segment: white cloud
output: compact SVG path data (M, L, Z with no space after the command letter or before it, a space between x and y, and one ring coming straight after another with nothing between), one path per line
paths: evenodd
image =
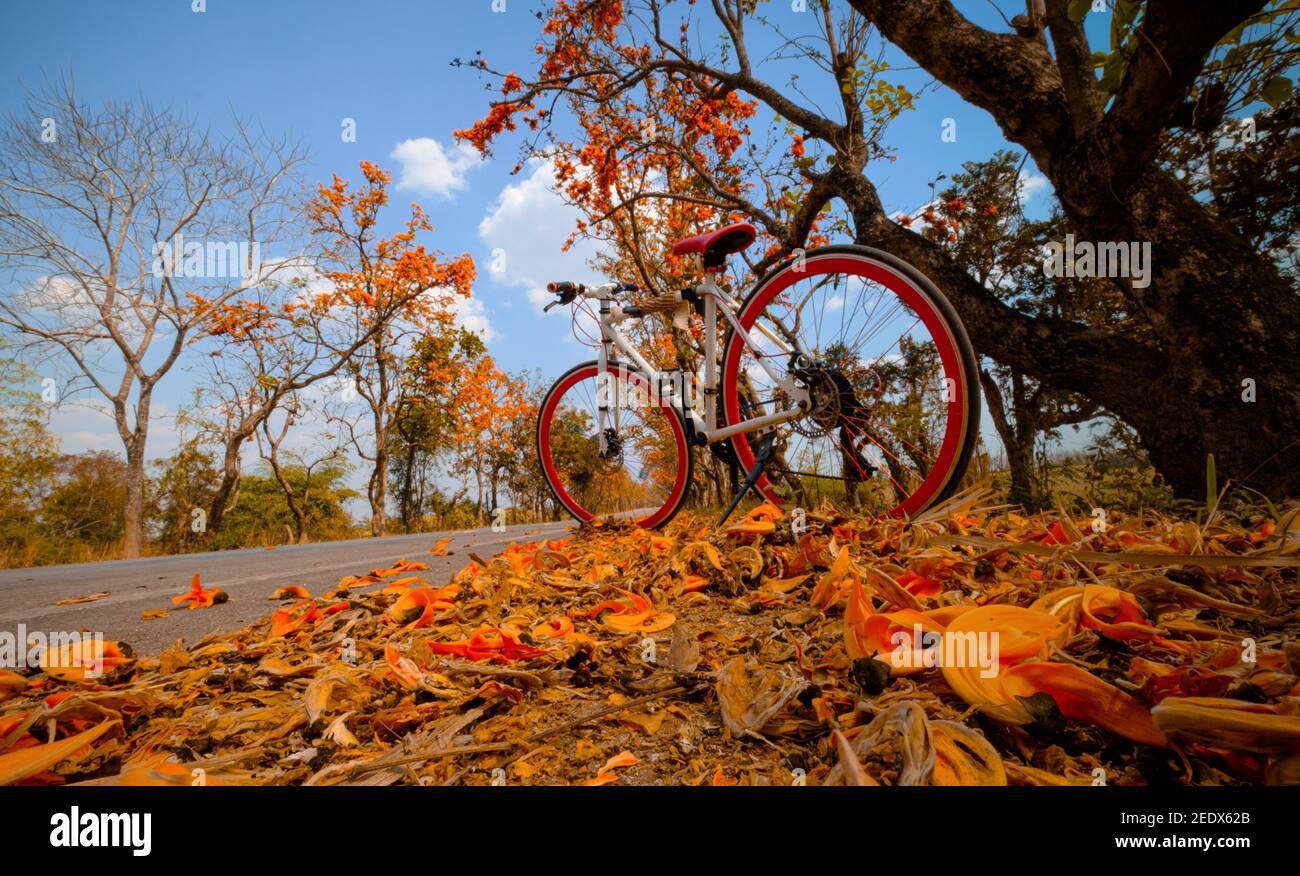
M466 186L466 173L483 162L477 152L471 147L463 143L448 151L437 140L430 138L415 138L400 142L389 156L401 163L401 174L398 187L451 199L455 193Z
M527 298L539 309L554 298L544 288L552 280L570 280L585 283L602 281L587 264L599 251L599 245L592 240L580 239L566 252L561 249L582 215L555 193L555 168L551 161L538 159L530 163L528 176L502 190L479 225L479 236L491 251L486 261L489 274L499 282L525 290Z
M1020 175L1018 195L1022 206L1034 199L1041 192L1050 188L1050 182L1046 177L1038 173L1022 171Z
M453 308L457 325L469 331L479 334L485 342L489 342L499 337L499 333L495 330L491 324L482 300L477 298L464 298L459 296L454 299Z

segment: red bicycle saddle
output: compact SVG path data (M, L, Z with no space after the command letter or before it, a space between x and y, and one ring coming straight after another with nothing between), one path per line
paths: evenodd
M756 229L749 223L741 222L678 241L672 248L673 255L681 255L699 253L721 256L743 250L752 244L756 236Z

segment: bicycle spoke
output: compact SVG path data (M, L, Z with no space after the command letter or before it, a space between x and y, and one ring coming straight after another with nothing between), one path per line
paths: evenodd
M955 357L940 357L940 350L953 348L952 331L933 338L930 327L946 317L925 321L918 307L929 307L927 298L910 293L894 266L886 272L818 269L827 259L808 263L810 274L789 279L746 320L774 327L784 342L805 354L793 363L759 332L749 332L758 349L740 343L736 370L745 375L746 419L793 408L791 392L759 366L766 361L780 376L792 368L789 378L809 402L807 414L773 428L786 462L772 467L773 476L783 473L800 480L807 500L820 495L857 502L859 488L867 485L869 494L893 507L927 501L946 483L929 477L942 458L947 466L965 465L963 454L940 455L947 441L961 442L970 417L951 423L950 398L936 388L963 376L946 373ZM754 435L737 436L738 447L753 448ZM925 496L917 493L927 483Z

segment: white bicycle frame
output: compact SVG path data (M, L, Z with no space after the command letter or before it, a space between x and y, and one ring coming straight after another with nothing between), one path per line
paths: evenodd
M635 313L629 314L614 298L620 284L611 283L584 289L582 296L600 301L600 326L602 338L598 358L598 382L608 371L611 344L624 353L646 377L655 381L652 391L671 406L691 418L695 434L701 436L705 445L719 442L741 433L746 433L792 420L802 416L810 405L808 391L788 373L780 374L765 360L770 357L762 353L737 318L738 303L723 291L710 272L694 291L703 301L704 341L704 372L701 382L705 400L703 420L692 406L684 404L670 384L665 390L658 371L652 367L617 326L625 320L642 318ZM792 407L718 428L717 417L717 394L719 377L717 371L718 332L717 315L719 306L741 340L754 351L757 361L773 382L793 403ZM609 406L602 397L598 402L599 448L602 455L607 452L606 432L612 417L617 430L619 404ZM786 342L761 326L755 327L775 345L782 355L789 356L794 352ZM679 291L677 299L686 303Z

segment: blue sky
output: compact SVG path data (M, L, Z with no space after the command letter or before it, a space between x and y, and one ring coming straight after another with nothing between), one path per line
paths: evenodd
M450 131L467 126L484 112L489 96L475 72L449 64L481 50L496 68L531 70L539 27L536 2L507 0L505 12L494 12L492 0L273 0L206 0L206 12L193 12L189 0L139 0L129 3L45 0L5 5L0 33L0 113L21 111L25 87L71 72L84 99L143 97L180 108L217 130L225 128L231 110L268 128L299 136L312 154L305 175L312 182L336 173L355 180L358 161L371 160L391 170L399 183L394 202L419 201L436 225L431 244L448 253L469 252L479 263L478 302L466 316L471 327L486 328L492 353L506 370L539 369L549 378L588 355L572 341L563 316L541 317L527 293L549 279L588 276L581 250L561 254L558 246L571 228L574 215L547 191L545 174L533 166L511 177L518 140L503 141L494 160L482 162L457 150ZM929 92L891 127L888 138L900 159L873 176L890 210L911 210L929 197L928 180L1007 146L991 119L943 88ZM121 449L108 420L84 408L63 409L53 420L67 451L95 448ZM191 377L177 370L164 383L157 398L164 416L191 398ZM812 26L787 0L773 0L764 13L791 33ZM1007 30L991 0L958 0L957 7L981 25ZM171 434L162 423L151 440L150 457L168 453ZM945 144L939 135L945 117L957 120L958 141ZM1089 21L1095 44L1104 45L1106 14ZM914 89L930 79L918 70L897 74ZM343 142L342 124L348 117L356 122L356 142ZM1035 189L1028 205L1033 213L1046 206L1045 192ZM502 271L488 270L494 249L507 255ZM996 0L1008 17L1020 11L1015 0ZM900 68L912 65L895 50L890 59Z

